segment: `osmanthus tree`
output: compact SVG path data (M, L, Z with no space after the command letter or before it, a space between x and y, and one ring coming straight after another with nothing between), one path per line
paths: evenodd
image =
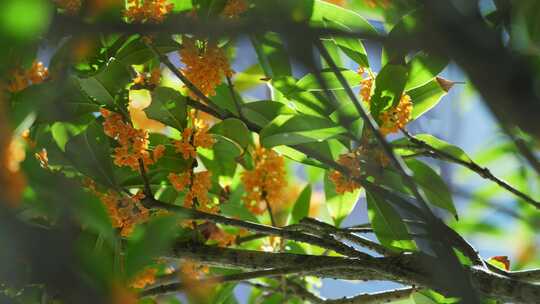
M540 106L537 85L538 2L534 1L429 1L397 0L333 1L311 0L127 0L5 0L0 5L1 64L0 157L0 199L0 300L4 303L179 303L178 294L192 303L237 303L233 291L239 283L250 287L249 303L502 303L540 303L540 270L510 271L506 257L484 258L457 231L465 233L488 226L477 214L497 208L516 217L522 228L534 235L540 203L534 200L540 166L533 149L540 130L537 120ZM481 95L506 135L501 144L483 151L489 158L516 157L521 169L506 182L472 160L463 150L430 134L410 134L406 126L437 105L455 83L438 76L451 61L460 66ZM477 193L472 215L455 208L449 187L429 159L456 164L487 180L494 187ZM362 281L390 281L402 284L403 288L339 299L322 299L314 289L321 278ZM342 224L359 200L369 215L369 222L349 228ZM374 69L364 45L373 41L382 47L381 66ZM231 61L253 53L256 60L243 70L233 71ZM489 201L498 196L511 197L511 205L501 206ZM535 258L531 247L517 266L522 268ZM251 101L246 93L256 88L261 99Z

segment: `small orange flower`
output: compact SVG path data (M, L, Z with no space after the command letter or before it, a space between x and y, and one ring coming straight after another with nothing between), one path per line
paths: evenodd
M346 0L327 0L325 1L339 6L344 6L346 2Z
M173 9L174 5L165 0L128 0L127 8L124 12L124 16L126 17L129 22L142 23L148 22L149 23L161 23L165 18Z
M65 10L65 12L69 15L76 15L79 11L81 7L82 3L81 0L54 0L55 4L61 9Z
M211 172L207 171L203 171L195 173L189 171L179 174L170 173L168 177L169 180L173 186L177 191L184 191L187 187L188 189L184 199L184 206L190 209L193 205L195 199L198 204L198 209L207 212L213 213L217 212L217 205L211 205L208 195L208 192L211 187Z
M37 84L42 82L48 78L49 74L48 69L40 62L34 61L30 69L26 71L20 68L14 69L11 73L11 79L9 82L7 89L13 93L21 91L27 87L31 84Z
M366 4L367 5L372 8L374 8L378 6L383 7L381 8L386 8L390 5L391 1L392 0L364 0Z
M401 97L398 105L383 112L379 117L381 122L380 128L380 132L384 135L397 132L402 128L410 121L412 113L413 105L411 99L409 95L404 94Z
M141 272L131 281L130 285L132 288L141 289L150 284L153 284L155 281L155 276L157 272L157 269L153 268L147 268Z
M38 153L37 151L34 155L35 157L39 162L41 167L45 169L47 169L49 168L48 163L48 157L47 150L44 148L42 148Z
M118 193L111 190L104 192L100 192L97 188L97 186L94 181L88 179L82 184L86 187L95 195L99 198L104 205L111 220L112 226L119 229L122 236L129 236L137 224L144 222L149 219L149 210L144 207L139 201L144 198L144 194L140 192L132 196L123 196Z
M266 209L265 199L271 205L279 204L280 200L283 199L283 191L287 183L285 178L286 174L285 167L285 162L283 156L279 155L274 150L257 147L253 155L254 161L254 169L242 173L241 179L246 190L246 194L242 198L248 209L255 214L262 214Z
M191 112L190 115L191 120L194 126L185 128L182 132L182 140L178 141L174 143L177 152L182 153L184 159L195 158L197 155L196 150L198 147L207 148L211 148L215 142L212 136L208 132L208 125L203 120L196 118L194 112Z
M363 101L369 103L371 99L371 93L373 85L373 78L370 77L363 80L362 80L361 84L360 95Z
M194 297L200 301L197 302L203 303L207 302L209 293L207 292L214 286L211 282L207 281L203 283L199 280L202 280L205 274L209 272L209 267L192 261L187 260L182 263L180 267L180 276L181 280L186 286L185 290L187 291L188 295Z
M129 124L123 121L123 119L121 115L102 108L101 113L105 120L103 124L105 134L118 142L120 146L114 149L114 162L118 167L127 166L135 171L139 171L139 160L142 160L146 168L150 165L154 164L158 159L154 153L154 159L148 149L148 132L144 130L139 130L134 128ZM157 156L161 157L164 148L160 147L158 151Z
M237 18L248 9L248 6L245 0L228 0L222 12L222 15L228 18L232 19Z
M26 155L24 147L23 139L13 135L9 126L7 117L4 112L4 105L0 99L0 164L3 168L0 172L0 195L0 201L6 203L7 206L12 207L17 207L19 204L22 198L23 191L26 185L26 179L20 169L20 163L25 159Z
M340 172L336 170L332 170L329 175L330 180L335 184L336 193L341 194L347 192L354 192L355 190L360 188L360 185L355 181L347 177ZM340 155L337 161L341 165L345 167L349 170L351 176L356 178L361 176L360 166L360 162L357 157L356 153L348 153Z
M195 85L205 96L211 96L215 95L215 88L221 83L223 76L232 77L233 73L231 69L223 49L219 48L216 42L208 41L199 41L191 37L184 36L181 50L179 51L182 62L186 65L181 70L189 81ZM200 98L190 91L190 96L195 100Z

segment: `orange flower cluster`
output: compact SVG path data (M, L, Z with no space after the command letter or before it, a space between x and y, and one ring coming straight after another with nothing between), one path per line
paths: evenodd
M174 5L166 0L128 0L128 8L124 11L124 15L128 20L130 22L142 23L146 22L151 23L161 23L165 18L173 9Z
M54 0L54 3L60 8L64 10L69 15L76 15L79 11L82 5L82 1L80 0Z
M144 88L152 89L158 86L160 82L161 78L161 71L159 68L155 68L149 73L137 73L137 75L133 80L133 85L130 89L146 89Z
M190 209L193 205L195 199L198 204L198 209L206 212L215 213L219 210L217 205L212 205L208 196L208 191L211 186L211 172L207 171L203 171L195 173L188 171L180 174L169 173L168 178L170 182L177 191L182 191L187 188L188 190L184 199L184 206Z
M152 156L148 150L148 132L144 130L139 130L134 128L129 124L123 121L122 116L119 114L103 109L99 110L105 119L103 125L105 134L110 137L115 139L120 145L120 147L115 148L114 163L118 166L127 166L136 171L139 171L139 159L141 159L146 167L157 162L163 155L166 148L162 145L158 145L154 150Z
M153 268L147 268L141 272L131 281L130 285L132 288L141 289L148 285L153 283L155 282L155 278L157 271L157 269Z
M346 0L327 0L325 1L339 6L344 6L346 2Z
M228 18L237 18L244 12L248 9L248 6L245 0L228 0L222 12L222 15Z
M287 183L285 177L286 175L284 158L271 149L266 149L261 147L257 147L253 154L254 162L254 169L249 171L243 171L241 178L246 190L246 195L242 198L248 209L255 214L262 214L266 209L265 199L271 205L277 205L283 197L283 191Z
M381 113L380 117L381 123L380 128L380 132L384 135L397 132L402 128L410 121L412 113L413 105L410 96L404 93L401 97L398 105Z
M212 137L208 132L208 126L205 121L202 120L195 117L195 112L191 111L189 115L193 125L194 126L185 128L182 133L182 140L174 143L177 152L182 153L184 159L195 158L197 157L196 150L198 147L207 148L211 148L215 142L215 141Z
M24 147L20 139L13 136L8 125L8 120L3 111L3 105L0 99L0 164L3 169L0 172L0 195L0 201L7 203L8 206L12 207L16 207L21 200L23 191L26 185L26 179L20 170L19 165L25 158L25 152Z
M378 6L381 6L382 8L386 8L390 5L391 1L392 0L365 0L365 2L369 7L374 8Z
M373 78L369 77L367 78L362 80L361 84L360 95L363 101L369 103L371 99L371 93L373 85Z
M198 227L201 228L201 231L206 238L207 239L216 242L219 247L227 247L235 244L236 236L226 232L215 224L210 222L207 222L202 225Z
M221 82L223 76L232 77L233 73L231 69L223 49L219 48L216 42L206 41L199 41L203 47L199 47L196 39L184 36L181 50L179 51L182 62L186 65L181 70L189 81L195 85L204 95L209 96L215 95L215 89ZM190 96L195 99L200 99L194 93L190 91Z
M185 284L188 295L197 298L199 303L205 303L209 295L208 291L213 287L213 284L207 281L203 282L200 281L205 274L209 272L209 267L189 260L185 260L180 267L180 275L181 281Z
M137 224L146 221L149 217L149 210L144 207L139 201L144 198L144 194L140 192L130 197L122 196L113 190L109 190L106 192L100 192L97 188L97 186L93 180L86 180L83 185L99 198L106 208L112 223L113 227L121 229L121 236L129 236Z
M330 180L335 184L336 193L341 194L347 192L353 192L361 187L358 183L344 175L340 172L336 170L332 170L329 175ZM341 155L337 161L341 165L349 169L351 177L361 177L360 164L357 153L347 153Z
M39 161L40 165L42 168L47 169L49 168L48 161L48 157L47 150L44 148L43 148L38 152L37 152L34 154L35 158Z
M9 83L7 89L13 93L21 91L27 87L31 84L37 84L43 82L49 75L48 69L40 62L34 61L30 69L25 71L20 68L18 68L12 71L12 78Z

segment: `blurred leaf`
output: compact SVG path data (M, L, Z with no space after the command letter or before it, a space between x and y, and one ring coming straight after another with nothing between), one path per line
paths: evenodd
M305 114L324 117L334 110L333 106L328 101L324 93L319 91L307 91L298 86L296 79L290 75L272 80L272 85L277 91L277 92L282 94L286 101L282 101L293 109ZM282 100L276 98L276 100L281 102Z
M291 222L288 224L295 224L300 222L300 220L308 216L309 212L311 197L311 185L309 184L304 187L304 188L298 197L293 207L291 215Z
M446 210L453 214L456 219L458 217L456 208L455 208L450 190L442 178L428 165L420 161L413 159L408 159L406 162L407 166L412 170L414 181L419 185L426 195L427 198L430 203Z
M177 91L171 88L163 87L158 87L152 91L152 102L144 111L149 118L159 121L178 130L183 130L187 121L187 108L185 98Z
M231 140L239 145L243 150L249 145L251 138L250 132L246 126L245 123L238 119L234 118L228 118L214 125L209 131L209 133L222 135L222 136Z
M260 131L261 143L266 147L270 147L282 145L293 145L312 142L320 142L346 132L344 128L333 123L332 121L314 116L302 115L280 115Z
M39 35L46 31L52 16L53 8L50 2L45 0L27 0L23 1L17 0L4 0L0 5L0 34L19 40L30 40L37 39Z
M326 172L324 178L324 188L326 205L328 209L336 227L340 227L340 226L343 221L352 211L357 203L360 196L361 191L357 190L353 192L346 192L342 194L336 193L335 186L333 182L329 179L328 172Z
M136 239L133 239L128 242L125 259L125 273L127 278L131 278L148 265L156 258L165 253L171 244L179 229L177 224L179 219L178 216L158 216L150 220L144 227L144 232L142 236Z
M110 155L110 149L107 136L103 133L103 129L95 122L88 126L86 130L68 141L65 147L65 155L70 161L79 171L95 180L95 181L111 188L115 188L116 184L114 178Z
M266 125L275 118L281 114L292 114L295 112L293 110L282 103L268 100L261 100L247 103L243 105L241 110L242 114L246 119L260 127L264 127Z
M297 86L304 90L309 91L324 91L321 85L317 79L316 75L311 74L307 74L297 82ZM329 90L344 90L344 88L333 71L322 70L320 75L325 82ZM351 70L343 69L342 68L341 72L344 77L351 88L360 86L362 78L357 72Z
M237 285L234 283L224 283L226 284L221 284L218 288L218 289L211 302L211 303L220 304L230 304L237 303L234 296L234 289Z
M351 30L360 30L370 34L375 34L377 33L374 27L363 17L355 12L322 0L315 0L313 8L313 12L311 18L311 22L321 22L325 20L330 20L340 25L340 27L345 27ZM333 23L329 23L330 28Z

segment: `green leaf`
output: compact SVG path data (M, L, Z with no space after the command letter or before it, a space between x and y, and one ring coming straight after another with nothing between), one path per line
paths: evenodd
M237 164L237 159L243 152L242 148L236 143L219 135L211 150L207 149L198 148L198 154L206 168L207 168L212 172L214 176L233 176L236 170Z
M236 303L234 295L234 289L236 285L235 283L226 283L219 286L217 291L212 300L211 303L222 304L229 304Z
M309 91L323 91L323 89L317 78L314 74L308 74L297 82L297 86L304 90ZM341 84L334 72L325 70L327 71L321 71L320 75L327 86L328 90L343 90L345 89ZM348 84L351 88L360 86L362 78L357 72L351 70L343 69L340 71L345 78Z
M284 104L280 102L265 100L252 102L242 105L241 111L243 116L244 117L251 122L259 126L259 127L263 127L269 123L275 118L281 114L293 114L296 112Z
M244 103L241 95L235 91L233 96L229 87L228 84L220 84L216 89L216 95L209 97L215 105L217 105L220 110L225 110L238 116L238 107L236 102L241 105Z
M179 130L182 130L186 124L187 120L187 110L185 98L177 91L171 88L165 87L159 87L152 91L152 102L144 111L149 118L159 121L167 125L175 128Z
M310 184L307 184L298 197L293 207L291 215L291 222L288 224L295 224L300 222L300 220L308 216L309 212L312 189Z
M433 136L429 134L418 134L414 136L414 137L439 150L443 151L448 154L456 158L465 162L472 162L471 158L460 148L447 142ZM402 138L391 143L394 145L396 153L397 153L403 156L408 156L416 154L418 151L418 149L414 148L407 138Z
M448 64L448 60L429 54L421 52L411 59L408 63L409 73L409 77L406 85L405 86L405 90L410 90L422 86L435 79L436 76L443 71Z
M228 118L214 125L209 131L209 133L222 135L222 136L231 140L237 144L243 149L244 149L249 145L251 138L250 132L245 123L238 119L234 118Z
M363 121L360 116L354 104L350 103L343 103L329 116L332 121L339 124L347 129L349 134L356 138L358 138L363 128Z
M375 87L373 95L371 99L371 105L370 109L372 116L378 118L380 113L393 106L397 105L401 97L407 78L407 69L400 65L395 65L389 64L384 66L376 77L375 82Z
M413 89L406 92L411 98L411 102L413 103L412 118L413 120L416 119L437 105L441 100L443 96L447 93L439 84L436 80L431 80L431 81L419 87Z
M415 33L420 30L423 11L418 9L417 9L401 17L399 21L391 30L388 35L389 41L393 39L403 39L409 35ZM381 65L384 66L388 64L404 63L408 50L404 48L398 48L392 45L385 45L383 49L381 61Z
M415 249L415 245L410 236L406 227L398 213L386 200L386 198L380 194L370 191L366 191L368 210L368 215L375 234L380 243L386 247L398 251Z
M413 159L408 159L406 162L407 166L412 170L414 181L419 185L426 195L429 202L434 205L444 209L450 212L457 218L457 211L454 205L451 193L448 187L442 178L428 165L420 161Z
M355 12L333 4L323 0L315 0L313 8L313 12L311 17L311 21L317 23L321 23L322 21L329 20L334 22L340 25L340 27L345 27L351 30L362 31L371 34L377 34L377 32L373 26L363 17ZM334 23L330 23L331 26Z
M337 46L351 59L363 67L369 67L369 61L366 50L362 42L358 39L350 38L339 36L334 36L330 41L334 43ZM350 29L340 24L330 20L325 20L324 23L325 27L329 27L336 28L346 31L350 31Z
M78 79L80 86L85 93L92 98L99 104L114 105L114 96L130 82L131 77L126 67L116 60L111 60L102 70L92 77Z
M141 37L137 37L124 45L117 53L116 58L121 63L126 66L135 65L141 65L146 63L155 57L154 53L146 46ZM162 54L166 54L180 49L180 45L169 36L161 35L153 38L152 45Z
M330 120L314 116L302 115L280 115L260 131L261 143L266 147L270 147L282 145L293 145L311 142L320 142L346 132L344 128L335 124Z
M126 251L125 260L125 273L127 278L131 278L133 277L146 266L152 263L154 259L165 253L171 244L178 230L178 216L159 216L153 218L145 225L142 236L129 241Z
M283 44L280 37L274 33L267 33L264 35L251 36L251 40L262 68L267 78L278 78L276 77L291 75L291 68L288 53Z
M336 227L339 227L345 218L351 213L355 206L360 196L361 191L357 190L353 192L346 192L342 194L336 193L335 186L333 182L329 179L328 172L326 172L324 178L324 185L325 197L326 205L328 209Z
M110 154L109 142L107 136L103 133L103 129L95 122L88 126L85 131L70 139L65 146L65 154L67 159L82 173L92 178L96 181L108 187L114 188L116 184L114 178Z
M325 97L323 92L313 91L309 92L299 87L294 77L290 76L282 77L272 80L272 85L275 89L285 97L287 105L304 114L325 117L334 109ZM282 100L275 98L281 102Z

